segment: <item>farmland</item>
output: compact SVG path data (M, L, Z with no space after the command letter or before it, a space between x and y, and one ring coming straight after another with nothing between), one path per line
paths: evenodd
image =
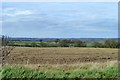
M3 14L0 23L3 23L0 37L1 39L0 44L2 45L0 50L1 54L0 53L1 59L1 65L2 69L0 69L0 80L39 80L81 80L80 77L83 80L117 80L117 78L120 78L120 74L119 53L120 43L118 34L119 34L118 22L120 22L117 15L120 9L117 1L97 1L93 0L85 1L73 0L67 1L63 0L57 1L48 1L41 0L43 1L35 0L31 1L27 0L22 1L22 0L16 2L13 1L3 0L2 5L2 12Z
M118 48L119 46L117 41L113 39L104 41L90 41L70 40L66 40L68 39L60 40L58 39L50 41L51 40L45 41L41 40L37 41L32 41L12 40L6 40L6 38L4 42L3 40L4 55L3 60L2 76L3 80L5 78L102 78L116 78L119 76L118 73L118 61L117 63L118 57ZM17 69L17 73L16 71Z
M24 77L30 78L31 75L32 77L33 78L45 78L46 75L46 78L91 78L89 77L94 78L115 78L118 76L117 69L118 65L117 61L118 57L118 49L106 48L88 48L70 47L51 47L46 48L30 47L16 47L15 49L11 51L11 53L7 56L5 58L5 65L6 67L3 67L3 71L2 72L4 73L2 77L3 77L4 79L6 74L7 78L15 77L22 78L26 78ZM20 70L16 73L13 72L16 72L13 70ZM9 66L13 66L12 67L8 67ZM22 72L20 71L24 71L24 73ZM27 75L25 76L21 76L24 75ZM32 75L33 73L35 75ZM9 76L10 74L11 76L11 77ZM10 72L7 71L9 70ZM113 74L108 74L111 73ZM39 76L34 76L37 75ZM32 74L30 74L31 72Z
M35 48L27 47L17 47L11 52L12 53L5 58L5 62L9 64L71 64L78 63L78 64L82 62L104 62L113 60L117 60L117 55L118 51L117 49L113 49L107 48L108 49L102 48L73 48L75 47L71 48L65 48L61 47L53 48L55 47L49 48L37 48L33 47Z

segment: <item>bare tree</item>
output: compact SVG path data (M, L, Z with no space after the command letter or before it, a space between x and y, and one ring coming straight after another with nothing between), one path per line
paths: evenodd
M8 45L11 41L9 37L7 36L2 35L1 38L1 44L2 42L1 46L2 44L1 49L1 54L2 62L1 60L2 64L2 67L4 65L4 61L6 56L9 55L12 50L13 50L14 46L10 46Z

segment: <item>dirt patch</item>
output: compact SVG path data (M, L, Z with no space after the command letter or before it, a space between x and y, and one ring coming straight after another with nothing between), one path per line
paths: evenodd
M118 49L102 48L60 48L62 47L54 48L38 48L22 47L16 47L5 59L5 63L8 64L73 64L77 63L78 64L82 62L104 62L108 61L117 60L118 58Z

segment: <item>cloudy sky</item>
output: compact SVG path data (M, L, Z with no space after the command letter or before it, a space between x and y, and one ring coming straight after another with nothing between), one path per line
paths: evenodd
M4 2L2 6L2 27L3 25L2 33L11 37L24 37L43 38L114 38L118 37L118 3L116 2Z

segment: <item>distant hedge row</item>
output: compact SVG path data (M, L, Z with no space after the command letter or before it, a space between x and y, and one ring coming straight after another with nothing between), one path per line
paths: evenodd
M88 42L87 41L83 41L77 40L78 41L70 40L63 40L49 41L50 42L46 41L42 41L40 40L38 44L38 42L36 43L35 41L31 43L28 42L30 41L25 42L24 41L22 45L21 43L20 45L21 41L17 41L18 44L17 45L15 41L10 41L8 45L9 46L15 46L30 47L93 47L98 48L96 47L101 48L118 48L120 45L118 42L113 39L110 40L106 40L105 42L89 42L91 45L88 46Z

